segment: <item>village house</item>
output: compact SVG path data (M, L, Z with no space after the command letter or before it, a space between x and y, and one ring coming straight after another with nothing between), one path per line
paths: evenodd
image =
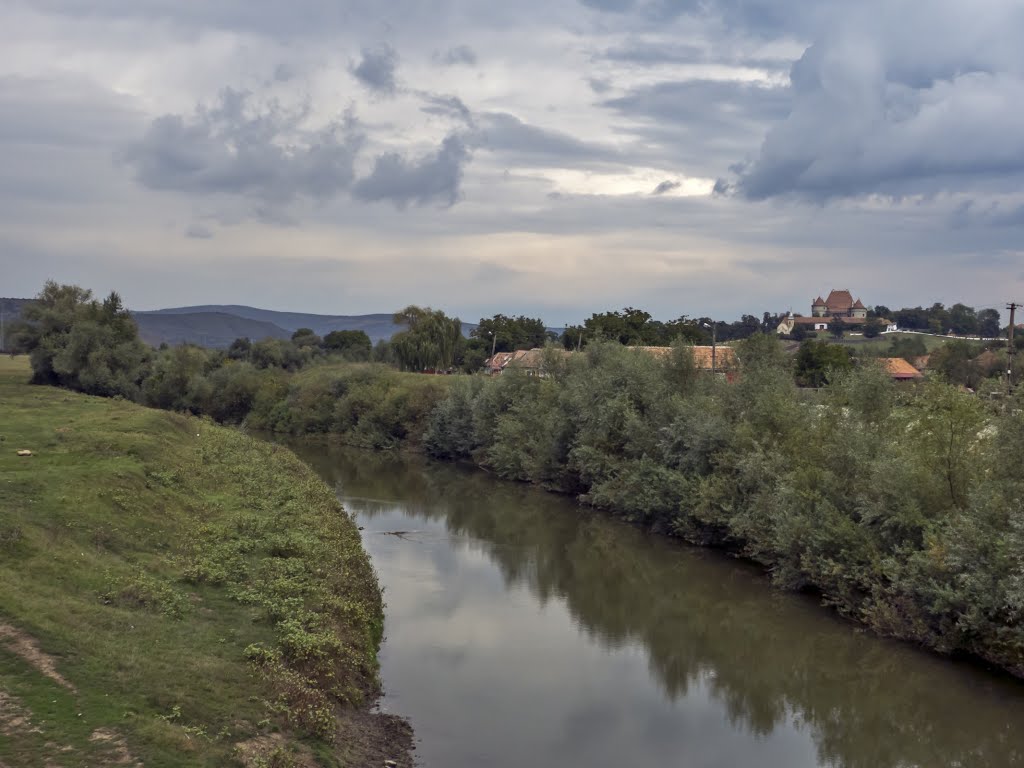
M573 353L567 350L534 348L529 350L519 350L512 352L502 352L496 354L485 362L484 369L489 375L498 375L509 369L520 370L531 376L546 376L545 365L550 355L554 355L556 359L564 359Z
M811 316L803 316L790 314L777 326L777 334L791 334L796 326L805 326L815 331L827 330L831 322L837 321L850 328L860 327L867 322L868 309L859 298L855 299L850 291L832 289L826 299L818 297L811 302ZM897 331L896 325L886 318L877 318L886 331Z
M898 382L909 381L917 381L923 379L923 374L909 362L902 358L882 358L880 362L884 365L890 376L893 380Z

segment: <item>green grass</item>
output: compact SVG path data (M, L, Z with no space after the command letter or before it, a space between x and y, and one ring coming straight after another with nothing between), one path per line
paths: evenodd
M323 765L338 765L342 748L329 747L339 717L366 705L377 692L375 652L382 632L382 607L376 579L353 524L327 487L290 452L195 418L143 408L124 401L90 397L29 384L25 359L0 358L0 621L33 640L75 690L52 681L0 636L0 717L0 764L18 766L116 765L118 744L148 767L231 765L237 743L277 731L285 747L315 752ZM21 448L32 450L32 458L15 455Z
M865 355L882 355L888 350L892 342L898 339L917 338L922 340L929 354L953 340L948 338L923 334L915 334L895 332L871 339L860 336L845 335L842 339L835 339L827 332L818 332L818 338L853 348L857 353Z

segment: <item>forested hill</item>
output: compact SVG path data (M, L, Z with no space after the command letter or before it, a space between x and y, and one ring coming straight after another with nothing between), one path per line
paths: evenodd
M192 315L230 315L247 320L268 323L290 333L300 328L310 328L318 335L323 336L335 330L363 330L374 343L380 339L388 339L401 328L393 323L391 313L381 313L361 315L324 315L307 313L283 312L239 305L203 305L198 306L171 308L134 313L142 328L144 317ZM254 338L258 338L250 334L244 334Z
M184 314L133 313L142 340L155 347L163 343L171 345L191 343L210 348L227 348L235 339L243 337L258 340L269 338L288 339L292 332L270 322L249 319L222 312L200 311Z

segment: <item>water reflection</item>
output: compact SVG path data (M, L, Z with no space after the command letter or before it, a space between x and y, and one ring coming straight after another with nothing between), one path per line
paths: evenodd
M382 670L393 708L411 716L428 766L509 765L607 766L636 765L883 768L892 767L1015 766L1024 764L1024 685L868 636L831 617L811 601L769 590L759 572L709 553L691 550L608 520L565 500L527 487L495 481L483 473L394 456L298 446L299 451L361 517L367 543L386 589L388 623Z

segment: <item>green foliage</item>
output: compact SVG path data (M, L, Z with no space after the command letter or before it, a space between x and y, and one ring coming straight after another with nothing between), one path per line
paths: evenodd
M522 316L512 317L497 313L491 318L481 318L477 327L471 331L471 337L480 340L485 346L489 356L492 345L495 352L508 352L516 350L543 347L549 339L548 333L541 319Z
M895 357L907 359L928 354L928 348L923 338L919 336L906 336L893 339L885 356L890 357Z
M345 359L355 362L364 362L369 360L372 350L371 340L364 331L354 330L340 330L328 333L323 339L323 346L326 351L342 355Z
M34 383L56 385L91 394L107 396L118 395L133 399L138 397L140 382L145 374L149 358L148 350L138 337L137 328L129 312L123 307L120 297L113 292L101 302L94 300L90 291L71 285L61 285L49 280L34 302L28 305L23 312L24 323L19 330L18 346L30 354Z
M818 590L827 604L885 634L908 638L943 651L965 651L1022 675L1024 587L1013 552L1024 543L1024 518L1020 514L1024 482L1013 464L997 460L1000 440L1008 451L1024 451L1024 416L1011 406L999 417L987 412L981 401L937 380L913 390L900 389L881 366L865 362L855 369L842 346L806 341L795 363L804 381L828 386L814 399L802 397L774 338L756 335L737 349L743 366L737 383L731 385L693 371L683 376L670 360L659 360L613 343L591 344L554 375L541 379L512 374L456 385L432 413L424 447L437 458L474 460L498 475L577 494L580 499L624 519L698 543L725 546L765 565L781 587Z
M929 367L943 375L948 382L969 387L975 389L988 374L975 359L981 351L979 347L969 342L957 340L948 343L932 353L929 363Z
M833 317L828 324L828 331L831 336L836 339L841 339L843 336L847 326L845 322L840 317Z
M823 341L807 340L801 344L795 360L795 372L797 384L808 387L821 387L829 381L830 375L847 370L853 367L849 351L843 347Z
M458 347L462 341L461 324L458 318L449 318L440 310L410 306L394 314L394 323L406 326L406 330L401 331L392 336L391 343L395 357L401 368L407 371L448 370L452 368Z

